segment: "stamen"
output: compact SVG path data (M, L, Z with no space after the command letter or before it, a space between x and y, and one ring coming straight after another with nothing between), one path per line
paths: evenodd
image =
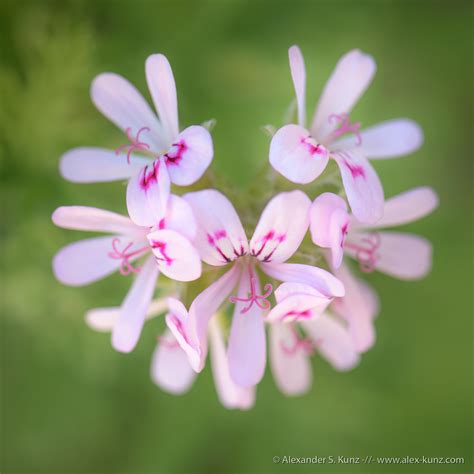
M131 135L132 128L128 127L125 132L127 137L131 144L126 144L122 145L115 150L115 153L118 155L124 150L128 148L127 155L127 162L130 164L131 153L135 151L148 151L151 147L146 143L140 141L140 134L145 131L150 132L150 127L143 127L139 129L134 139Z
M266 310L270 309L271 303L267 299L271 294L273 290L273 286L269 283L264 286L264 293L259 296L256 292L257 282L257 278L254 274L251 265L249 267L250 291L247 298L242 297L232 296L229 299L230 302L235 304L238 302L249 302L249 305L244 308L240 311L242 315L246 313L250 310L254 303L262 310Z
M377 232L373 232L360 240L367 246L355 244L348 242L345 243L345 247L357 251L355 256L359 264L361 272L369 273L374 272L376 264L380 257L380 255L376 253L381 245L381 237Z
M337 138L342 135L346 133L352 133L356 136L357 142L356 141L357 146L361 145L362 141L361 136L359 132L361 126L360 122L351 123L349 115L346 112L341 114L333 114L329 116L328 120L331 124L335 121L339 123L340 125L338 129L334 130L331 135L331 140Z
M285 354L290 356L296 354L297 351L301 349L309 356L314 355L315 349L321 345L323 341L319 339L313 342L310 338L306 337L302 337L295 328L294 326L291 326L291 330L294 338L293 345L289 347L286 345L284 340L281 340L280 343L281 348Z
M108 253L108 256L113 259L121 260L120 268L119 270L122 275L126 276L132 273L139 273L141 267L134 267L130 261L130 259L148 250L149 248L148 246L142 247L136 250L129 252L128 251L133 245L133 241L128 243L121 251L118 247L120 244L120 238L116 238L112 240L112 247L113 251Z

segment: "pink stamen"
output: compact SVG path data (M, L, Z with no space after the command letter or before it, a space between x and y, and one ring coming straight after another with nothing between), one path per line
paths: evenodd
M141 267L134 267L130 261L130 259L150 249L146 246L130 252L127 251L133 246L133 242L129 242L121 251L118 247L120 244L120 238L116 238L112 240L112 247L113 251L108 253L108 256L113 259L121 260L120 268L119 270L122 275L126 276L132 273L139 273Z
M122 145L115 150L115 152L118 156L123 150L127 149L127 162L130 164L131 153L135 151L147 151L151 148L147 143L140 141L140 134L145 131L150 132L150 127L144 127L140 128L134 139L131 135L132 128L128 127L125 132L127 137L131 144L126 144Z
M257 283L257 278L254 274L251 265L249 267L250 291L247 298L242 297L232 296L228 299L231 303L244 302L249 302L249 305L243 308L240 312L243 314L247 313L250 310L254 303L262 310L266 310L270 309L271 303L267 299L271 294L273 290L273 286L269 283L264 286L264 292L262 295L258 295L256 291Z
M321 345L323 341L319 339L313 342L310 338L306 337L301 337L300 335L294 327L295 326L291 326L291 330L294 338L293 345L289 347L286 345L284 340L281 340L280 343L281 348L285 354L290 356L296 354L297 351L301 349L309 356L314 355L315 349Z
M330 123L335 121L340 124L339 128L335 130L332 134L333 139L338 137L346 133L354 133L357 140L356 144L359 146L362 142L361 136L359 132L361 126L360 122L351 123L349 115L346 112L341 114L334 114L330 115L328 119Z
M359 263L360 269L362 272L369 273L374 271L376 264L380 257L380 255L376 253L381 245L381 236L376 232L374 232L365 237L360 240L366 245L360 245L347 242L345 243L345 247L356 251L356 258Z

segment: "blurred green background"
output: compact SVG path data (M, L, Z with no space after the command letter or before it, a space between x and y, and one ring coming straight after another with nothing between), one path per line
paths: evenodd
M103 473L426 472L472 472L472 53L473 2L439 1L254 1L220 0L187 3L178 1L78 1L36 2L4 0L0 3L1 47L0 88L1 92L0 131L2 162L2 402L2 473ZM276 388L268 370L259 388L256 407L249 412L230 412L219 406L208 367L188 394L178 398L159 391L148 378L149 362L162 319L148 323L136 351L126 356L113 351L107 335L94 333L83 323L83 314L91 307L117 305L123 297L130 282L117 275L82 290L63 286L53 279L50 263L55 251L81 234L54 228L49 217L58 205L84 204L125 212L123 184L75 185L60 179L57 160L64 151L79 145L119 146L124 136L94 109L87 92L94 75L107 70L125 75L145 93L144 62L149 53L164 52L171 61L177 81L181 124L194 124L215 117L213 170L238 186L244 186L267 161L269 139L259 128L268 123L279 124L293 94L287 62L287 48L295 42L301 46L307 63L309 104L313 104L335 63L344 52L357 47L374 55L379 66L375 81L354 111L354 118L368 125L389 118L409 116L421 123L425 133L425 146L413 156L375 163L388 196L418 185L432 185L440 194L441 206L435 214L407 228L430 238L434 245L434 270L425 280L408 284L376 273L368 277L381 296L382 310L377 322L378 342L355 370L346 374L335 373L322 359L314 359L315 383L312 392L300 398L285 398ZM466 464L446 466L274 465L272 456L464 456Z

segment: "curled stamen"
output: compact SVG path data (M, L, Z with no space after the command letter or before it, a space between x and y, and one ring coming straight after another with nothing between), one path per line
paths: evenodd
M335 130L332 134L334 139L346 133L354 133L357 140L356 144L359 146L362 142L361 136L359 132L361 126L360 122L351 123L349 115L346 112L341 114L334 114L330 115L328 119L330 123L335 121L340 124L339 128Z
M381 245L381 237L377 232L373 232L360 240L365 245L360 245L347 242L345 246L356 251L355 257L359 263L360 270L365 273L370 273L374 271L376 264L380 257L380 255L376 253Z
M134 267L130 261L130 259L149 249L147 247L143 247L138 249L134 251L128 252L131 247L133 246L133 242L129 242L121 251L118 247L120 244L120 238L116 238L112 240L112 250L114 251L108 253L108 256L113 259L121 260L120 268L119 270L122 275L126 276L132 273L139 273L141 267Z
M250 287L250 291L247 298L243 297L232 296L228 299L231 303L244 302L249 302L249 304L240 311L242 315L246 313L250 310L254 303L262 310L266 310L270 309L271 303L267 299L271 294L273 290L273 286L269 283L265 285L263 291L265 292L259 296L256 291L257 283L257 277L253 273L251 266L249 269Z
M291 330L294 338L293 343L290 347L286 345L284 340L280 340L280 346L284 353L288 355L293 355L300 349L304 351L306 355L310 356L314 354L316 348L322 344L321 338L314 342L308 337L301 337L300 335L294 327L295 326L291 326Z
M127 155L127 162L130 164L131 153L137 150L140 151L148 151L151 147L146 143L140 141L140 134L145 131L150 132L150 127L143 127L139 129L134 139L131 135L132 128L128 127L125 132L127 137L131 144L126 144L122 145L115 150L115 153L118 155L124 150L128 148Z

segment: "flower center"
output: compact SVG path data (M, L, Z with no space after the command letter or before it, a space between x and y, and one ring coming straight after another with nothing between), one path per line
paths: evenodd
M267 299L271 294L273 290L273 286L269 283L265 285L263 289L264 293L260 295L257 292L257 278L254 273L251 263L248 267L249 271L249 278L250 290L247 297L243 297L231 296L229 299L230 302L235 304L238 302L250 303L240 311L242 315L246 313L250 310L254 303L262 310L266 310L270 309L271 303Z
M339 127L330 134L329 142L347 133L353 133L356 137L357 141L355 142L358 147L362 142L362 138L359 132L361 126L360 122L351 123L349 115L350 114L344 113L340 114L333 114L328 117L329 124L335 122L339 124Z
M322 339L318 339L314 343L310 338L301 336L295 328L294 326L291 326L291 329L293 337L293 344L290 346L286 345L284 340L282 339L280 343L281 348L285 354L291 356L295 354L298 350L302 350L309 356L314 354L316 348L322 344Z
M345 243L345 247L356 251L355 257L359 263L360 269L362 272L369 273L375 271L375 266L380 257L380 255L376 253L381 245L381 237L377 232L373 232L361 239L361 244L355 244L348 242Z
M147 143L140 141L140 134L143 132L150 132L150 127L143 127L138 130L135 137L132 137L131 134L132 129L130 127L126 129L126 135L130 143L122 145L115 150L115 152L118 156L123 150L127 150L127 161L130 165L130 160L131 154L135 151L139 151L146 152L150 150L150 146Z
M132 273L139 273L141 267L134 267L130 261L131 259L148 250L149 250L149 246L145 246L135 250L131 251L130 250L134 243L133 241L129 242L121 251L119 247L121 241L118 237L112 240L112 251L108 253L109 257L116 260L121 260L120 268L119 270L122 275L126 276Z

